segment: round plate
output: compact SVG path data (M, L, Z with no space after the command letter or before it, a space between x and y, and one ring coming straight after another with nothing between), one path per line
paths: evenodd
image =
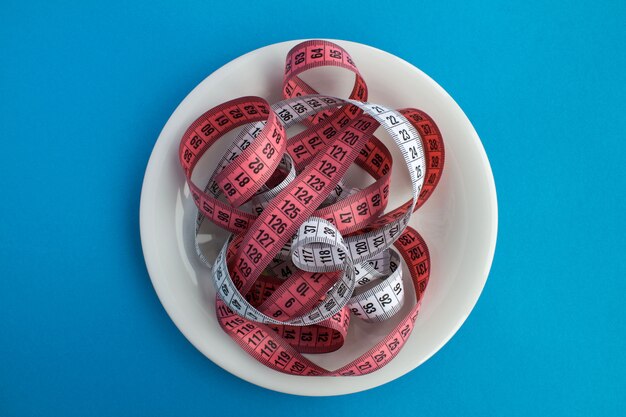
M414 369L438 351L460 327L474 306L486 281L494 254L497 230L497 207L495 186L489 163L477 133L455 101L434 81L414 66L386 52L358 43L334 40L350 53L369 87L369 101L396 108L411 107L423 110L433 117L443 135L446 151L445 167L441 181L431 198L412 218L411 225L422 234L429 247L432 259L431 277L413 333L398 356L384 368L369 375L347 378L290 376L267 368L254 360L235 344L219 327L214 308L215 293L210 282L210 270L197 260L193 243L193 225L196 212L178 160L179 141L185 130L203 112L220 103L239 96L256 95L274 102L280 100L284 61L288 50L300 41L283 42L255 50L228 63L201 82L181 103L167 122L156 143L146 170L141 197L140 216L141 240L148 271L161 302L176 325L192 344L220 367L254 384L281 392L304 395L334 395L356 392L384 384ZM356 357L385 336L399 318L383 324L372 325L356 320L352 321L346 344L335 353L307 356L324 367L334 369ZM339 67L309 71L303 78L321 92L347 98L355 76ZM407 172L391 139L379 131L378 137L387 143L395 159L388 209L393 209L410 197L410 185ZM204 230L202 248L209 258L214 257L224 241L224 233L213 226ZM221 154L218 149L204 158L196 171L208 171ZM363 176L349 170L347 178L358 186ZM409 299L404 307L406 311L414 301ZM226 148L228 139L217 143ZM200 186L202 179L195 179Z

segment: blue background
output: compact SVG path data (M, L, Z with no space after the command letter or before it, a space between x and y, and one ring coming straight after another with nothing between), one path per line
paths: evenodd
M623 171L626 134L626 10L624 2L452 2L438 5L360 1L357 8L332 2L279 2L275 5L201 1L130 2L110 1L94 4L2 0L0 7L0 415L226 415L234 403L250 416L339 414L370 415L394 413L428 415L624 415L626 382L625 257L625 176ZM282 395L249 384L219 369L188 343L161 307L145 269L139 237L138 210L143 175L153 144L170 114L191 89L216 68L252 49L283 40L318 37L346 39L377 46L410 61L438 81L459 103L480 133L495 175L500 211L499 238L492 271L482 296L470 318L454 338L428 362L405 377L368 392L333 398L310 398Z

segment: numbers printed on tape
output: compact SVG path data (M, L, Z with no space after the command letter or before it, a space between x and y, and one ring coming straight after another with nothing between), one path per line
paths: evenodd
M442 174L445 155L441 133L428 114L416 109L397 110L367 102L367 85L347 51L332 42L312 40L296 45L287 55L283 84L284 100L271 105L259 97L240 97L206 111L189 127L181 139L179 158L198 211L196 235L206 219L231 233L213 264L206 259L196 239L197 254L210 268L217 294L216 311L221 328L251 355L270 368L295 375L328 376L361 375L375 371L395 357L411 333L430 274L430 259L427 246L419 234L408 226L412 213L430 197ZM322 369L301 354L336 351L344 343L351 317L374 323L386 320L401 311L406 297L402 261L412 281L417 302L387 337L354 361L336 370ZM355 73L355 83L348 99L319 94L298 76L308 69L334 65ZM411 199L386 213L393 159L385 143L373 134L380 127L399 150L412 182ZM223 135L239 127L240 133L219 160L204 189L193 183L192 174L199 160ZM345 181L345 174L353 162L374 179L371 184L362 189L351 188ZM286 131L297 124L305 125L305 131L289 137Z

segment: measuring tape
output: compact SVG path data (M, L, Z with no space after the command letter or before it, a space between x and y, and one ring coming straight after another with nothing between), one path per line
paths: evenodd
M270 368L295 375L363 375L381 368L397 354L411 333L430 274L430 259L427 246L420 235L408 225L413 212L429 198L441 177L444 161L443 141L435 122L424 112L414 109L396 110L367 102L367 85L347 51L332 42L313 40L296 45L287 55L283 85L284 100L272 105L260 97L242 97L227 102L207 111L190 126L180 141L179 158L198 211L196 234L207 219L231 233L213 264L205 258L196 240L196 250L201 260L211 267L211 276L217 292L216 308L219 324L245 351ZM343 346L351 317L373 323L387 320L401 310L405 300L402 261L410 275L417 302L388 336L359 358L337 370L323 369L304 357L303 353L324 353L333 351ZM356 74L350 97L344 99L320 94L298 76L303 72L324 65L341 67ZM393 159L387 147L373 134L381 126L400 152L411 179L411 195L406 203L386 213ZM238 127L243 129L220 159L204 188L198 187L191 178L194 168L207 150L223 136ZM353 188L342 179L353 162L373 178L373 182L362 189ZM296 135L287 138L286 129L302 123L307 129Z

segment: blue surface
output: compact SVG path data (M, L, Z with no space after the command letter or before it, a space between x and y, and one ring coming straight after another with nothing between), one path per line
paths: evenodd
M623 171L626 134L626 10L624 1L606 2L485 2L474 5L459 1L437 6L360 2L357 10L331 2L285 3L267 6L228 2L216 7L210 1L105 2L101 5L53 5L48 2L2 1L0 8L0 191L0 415L110 416L115 415L229 415L233 403L249 416L342 414L355 415L408 415L623 415L626 411L625 229L625 176ZM490 279L472 315L454 338L427 363L403 378L368 392L336 398L303 398L268 391L233 377L207 360L179 333L159 303L144 266L139 238L138 211L142 177L153 145L169 115L192 88L215 69L249 50L284 40L316 37L340 38L370 44L400 56L424 70L450 92L474 123L490 158L497 185L500 214L499 239Z

